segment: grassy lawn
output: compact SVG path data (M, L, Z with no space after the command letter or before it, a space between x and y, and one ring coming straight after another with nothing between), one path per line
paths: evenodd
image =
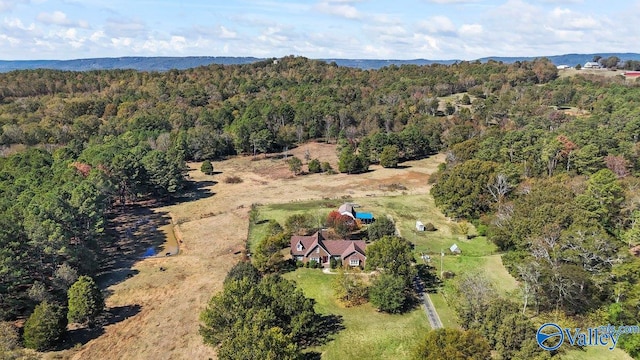
M334 299L333 292L331 285L334 275L323 274L319 269L308 269L302 268L285 275L286 278L296 281L298 285L304 292L306 296L316 300L316 310L323 314L333 314L341 316L345 329L338 333L333 340L317 348L311 350L321 352L324 359L405 359L409 358L415 342L431 329L422 307L402 315L391 315L378 312L369 304L349 308L345 308Z
M447 304L446 300L441 292L429 294L432 302L435 307L437 311L441 321L444 327L449 328L459 328L460 326L457 321L457 317L454 310Z
M265 236L267 225L266 220L276 220L282 225L288 217L294 214L309 213L322 223L330 211L335 210L344 202L349 201L359 205L359 211L372 212L377 218L389 215L394 219L401 235L415 245L416 259L421 252L431 254L432 260L431 265L435 266L438 273L440 272L440 254L443 249L445 253L443 264L444 270L453 271L456 275L481 271L493 282L500 293L505 294L517 288L517 284L503 266L495 246L484 237L480 236L469 239L462 235L459 224L445 217L435 205L432 197L428 194L406 195L349 199L342 200L338 199L274 204L259 206L259 218L263 222L253 226L249 237L250 249L254 249L257 243ZM441 294L434 294L432 300L445 326L458 327L454 311L450 308ZM414 229L416 220L433 224L437 230L432 232L419 232ZM448 249L454 242L462 250L462 255L452 255ZM475 228L469 223L469 234L475 234ZM356 309L341 309L351 314ZM386 321L392 321L392 317Z
M632 360L634 359L624 351L617 348L611 351L606 347L596 346L591 347L587 347L583 349L576 349L568 351L561 356L560 358L564 360L608 360L612 359L621 360Z

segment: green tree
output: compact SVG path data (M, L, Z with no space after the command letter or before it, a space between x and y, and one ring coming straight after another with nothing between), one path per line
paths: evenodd
M317 159L312 159L308 164L308 168L310 173L317 173L321 172L321 165L319 160Z
M293 175L298 175L300 172L302 168L302 162L298 157L292 156L287 162L289 166L289 169L295 174Z
M520 313L513 313L504 317L498 330L495 334L496 344L495 348L503 359L521 359L522 352L521 351L525 346L527 341L532 341L535 337L536 329L530 320L524 315ZM535 351L535 353L527 355L536 355ZM537 353L541 352L539 348Z
M229 272L225 278L224 283L225 285L230 282L235 281L239 281L245 278L249 280L252 283L256 284L260 281L261 277L260 273L250 262L246 261L242 261L234 265Z
M406 240L402 238L394 236L384 236L367 247L367 258L366 265L368 269L379 269L390 274L402 277L408 285L416 270L412 266L413 258L411 244Z
M67 317L70 323L87 323L91 325L94 323L97 317L103 310L105 305L103 296L98 287L92 278L88 276L80 276L76 282L68 289L68 310Z
M59 306L45 301L39 304L34 310L25 323L23 336L25 347L41 351L49 349L55 345L61 338L66 331L67 319L62 308Z
M394 168L398 166L399 158L399 151L397 146L393 145L394 146L386 146L384 147L380 156L380 166L387 168Z
M613 229L614 225L614 221L620 212L620 206L624 200L624 193L623 189L614 173L607 169L602 169L591 176L587 182L587 188L584 193L577 196L576 201L580 207L586 210L607 229Z
M230 335L227 341L222 342L218 350L218 356L220 359L235 360L251 360L255 359L276 360L294 360L302 358L297 345L293 341L292 336L287 334L279 327L270 327L263 324L258 324L255 320L244 324L238 323L234 324Z
M473 159L452 167L453 168L444 171L439 177L431 192L434 197L436 205L442 209L447 215L455 217L472 218L476 218L485 212L489 210L490 200L490 194L487 186L495 176L497 164L492 162L487 162Z
M390 236L395 235L396 231L395 224L389 217L385 216L378 218L371 224L367 228L367 233L369 240L374 241L380 239L385 236Z
M391 274L383 273L374 279L369 290L369 300L378 310L390 313L398 313L404 310L407 299L406 290L406 282L402 277Z
M288 217L285 221L285 227L286 231L290 234L299 235L307 235L310 231L310 230L315 228L316 224L314 217L308 213L304 213L302 214L294 214Z
M202 163L200 171L207 175L212 175L214 171L214 168L211 162L212 161L206 160Z
M332 283L333 290L336 298L344 303L348 306L356 306L366 302L368 290L368 288L363 279L361 270L357 268L345 268L341 267L338 272Z
M414 350L412 358L418 360L428 359L437 360L485 360L491 358L491 349L486 339L477 332L472 330L466 331L455 329L443 328L428 332L426 336L419 342Z

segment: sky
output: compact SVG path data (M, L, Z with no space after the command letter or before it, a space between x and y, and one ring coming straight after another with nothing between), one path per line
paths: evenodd
M311 58L470 60L488 56L545 56L577 53L640 52L640 0L384 0L280 0L0 0L0 60L80 59L85 58L133 56L250 56L262 58L293 55Z

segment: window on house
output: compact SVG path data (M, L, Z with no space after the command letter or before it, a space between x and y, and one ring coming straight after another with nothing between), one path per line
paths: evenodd
M319 258L320 257L312 257L311 256L310 261L316 261L314 262L320 263Z
M303 247L301 243L298 243L297 245L297 249L298 251L302 251L303 249Z
M359 266L360 264L360 260L358 259L350 259L350 262L349 262L351 266Z
M316 249L316 253L319 253L319 249L320 250L318 246Z

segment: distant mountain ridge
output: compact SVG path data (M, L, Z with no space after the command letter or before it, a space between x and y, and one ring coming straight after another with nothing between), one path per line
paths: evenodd
M141 71L167 71L173 69L180 70L213 64L229 65L236 64L246 64L266 60L266 58L244 57L225 57L195 56L193 57L133 57L99 58L68 60L0 60L0 73L17 70L38 69L48 69L74 71L82 71L120 69L131 69ZM347 59L317 59L330 63L334 62L340 66L351 67L363 69L377 69L392 65L400 66L405 65L428 65L436 63L448 65L462 60L437 60L419 59L405 60ZM631 60L640 60L640 53L596 53L592 54L569 54L549 56L544 56L557 65L566 65L573 66L590 61L597 55L606 58L612 56L618 56L622 61ZM507 63L512 63L518 61L530 61L538 57L485 57L477 60L484 62L491 60L500 61Z

